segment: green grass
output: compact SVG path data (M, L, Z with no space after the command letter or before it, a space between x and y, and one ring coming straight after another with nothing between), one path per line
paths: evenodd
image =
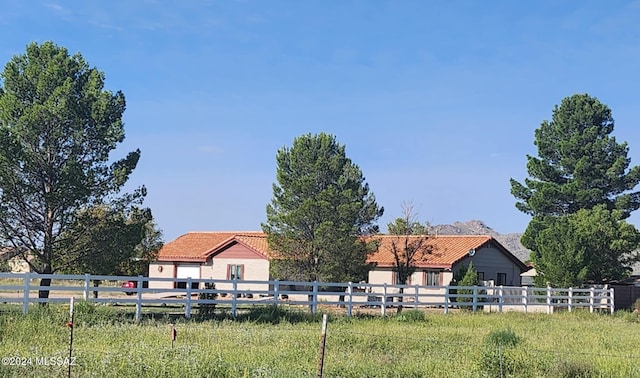
M360 315L352 318L331 315L327 331L324 377L626 377L640 377L640 353L636 347L640 336L640 323L636 314L618 313L613 316L580 312L552 314L489 314L479 313L435 314L406 310L399 316ZM219 312L214 320L186 320L180 317L154 316L135 324L130 313L110 306L96 306L81 302L77 304L73 346L76 365L71 367L73 377L317 377L322 314L313 315L301 310L270 307L250 309L233 321L228 313ZM67 377L67 366L35 366L35 357L51 356L63 358L68 355L70 330L64 325L69 316L68 306L33 307L26 317L11 307L0 308L0 357L19 356L32 359L32 366L0 366L0 377ZM177 339L172 347L169 322L175 322Z

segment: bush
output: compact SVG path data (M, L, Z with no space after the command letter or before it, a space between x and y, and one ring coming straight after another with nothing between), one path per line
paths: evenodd
M520 343L521 339L511 330L507 329L508 330L492 331L486 336L485 341L485 345L488 345L498 347L500 346L505 347L514 347Z
M637 298L632 306L632 311L634 311L636 313L640 313L640 298Z
M457 285L460 286L477 286L479 283L477 272L473 266L473 262L470 262L462 279ZM466 297L457 297L456 301L459 303L463 303L472 302L474 298ZM458 289L456 293L467 295L473 294L473 289ZM467 311L473 310L471 306L461 305L460 309ZM480 292L477 293L480 294Z
M241 321L247 321L261 323L278 324L282 322L288 323L315 322L322 319L322 314L318 313L313 314L299 310L291 310L274 305L253 307L247 310L248 311L237 316L236 320Z
M200 318L205 319L213 317L215 313L215 309L216 303L200 303L198 307L198 315ZM217 292L201 292L198 296L199 300L215 300L218 296ZM204 286L205 286L205 290L215 290L215 283L211 282L206 282Z
M480 361L480 369L485 376L492 377L502 377L509 376L526 368L525 364L517 359L515 353L515 347L521 343L521 339L511 329L504 330L492 331L485 337L482 354Z
M549 373L549 376L560 378L584 378L599 377L600 375L590 364L586 363L581 363L573 361L560 361L555 365Z
M412 310L403 311L402 313L397 316L397 320L403 322L420 322L425 321L426 317L424 312L420 310L416 309L412 309Z

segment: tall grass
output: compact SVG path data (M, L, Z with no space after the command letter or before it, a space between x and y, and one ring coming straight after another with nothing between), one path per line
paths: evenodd
M326 343L324 377L640 377L640 353L636 350L640 336L640 325L635 314L603 315L581 312L552 314L435 314L406 311L398 316L360 316L356 317L330 316ZM182 318L158 317L135 323L130 315L108 306L78 303L73 346L76 366L72 366L72 376L80 377L315 377L317 373L322 315L274 307L256 308L243 313L234 320L227 314L219 312L214 320L187 320ZM67 366L36 366L34 358L45 356L67 356L69 347L68 306L35 307L27 316L13 310L0 313L0 357L31 357L33 365L24 366L0 366L0 377L62 377L67 375ZM177 338L173 344L170 337L171 321L177 330Z

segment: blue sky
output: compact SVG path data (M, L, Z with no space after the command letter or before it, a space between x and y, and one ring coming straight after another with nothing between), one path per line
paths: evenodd
M500 233L522 232L530 218L515 209L508 180L526 178L526 154L535 154L534 131L564 96L587 92L611 107L616 121L615 138L628 142L633 166L640 163L639 101L640 33L640 1L545 0L537 1L388 1L342 0L308 1L247 0L239 1L15 1L3 5L0 64L25 51L27 43L52 41L83 57L106 74L106 89L123 91L128 102L124 121L127 138L114 154L117 158L138 147L143 155L128 187L147 186L147 202L167 241L191 230L258 230L272 195L276 151L303 133L331 132L347 149L348 156L359 165L384 212L381 227L399 215L402 202L413 201L423 221L438 224L480 219ZM639 227L636 214L630 220Z

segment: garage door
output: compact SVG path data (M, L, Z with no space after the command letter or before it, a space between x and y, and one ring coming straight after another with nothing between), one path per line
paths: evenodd
M181 279L188 279L186 278L199 279L200 277L200 264L179 264L177 267L176 278ZM186 281L178 281L176 287L184 289L186 288ZM197 289L199 285L197 282L193 282L191 287Z
M200 279L200 264L178 264L177 269L176 278L187 278Z

